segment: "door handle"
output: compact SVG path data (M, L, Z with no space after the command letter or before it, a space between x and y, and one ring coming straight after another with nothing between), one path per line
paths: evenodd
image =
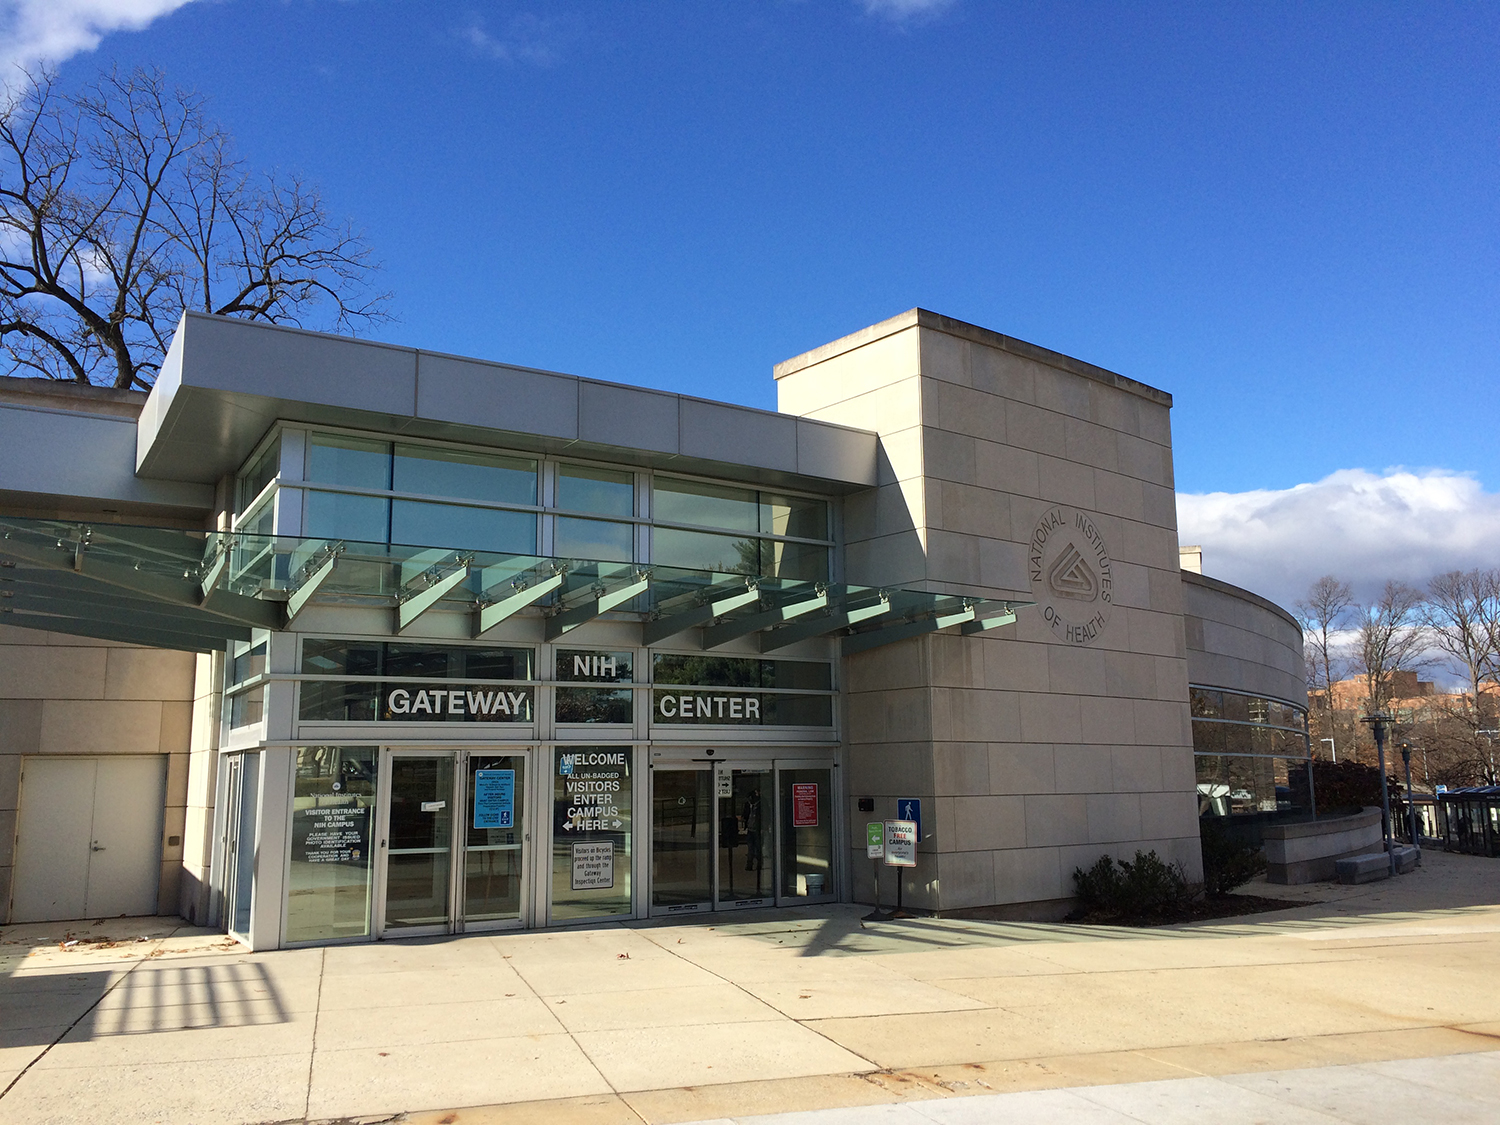
M98 852L106 850L106 848L97 844L98 843L93 843L90 850L93 852Z

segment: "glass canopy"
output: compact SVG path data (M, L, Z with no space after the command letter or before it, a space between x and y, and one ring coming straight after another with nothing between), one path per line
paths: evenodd
M474 637L485 636L507 619L522 613L545 618L547 640L554 640L606 612L631 614L640 620L644 646L699 629L704 650L753 635L764 653L816 636L840 636L846 655L943 628L975 633L1012 623L1021 602L885 587L869 587L660 566L232 532L212 532L0 516L0 623L193 651L212 651L232 639L248 639L251 629L286 629L309 604L379 605L390 608L392 634L401 633L428 611L468 613Z

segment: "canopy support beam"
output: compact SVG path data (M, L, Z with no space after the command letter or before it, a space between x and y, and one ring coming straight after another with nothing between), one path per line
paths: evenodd
M827 634L890 613L893 606L888 596L882 596L880 600L872 605L861 606L780 628L761 633L761 652L766 653L787 647L803 640Z
M596 587L596 596L575 607L563 611L547 619L544 639L550 642L585 623L645 592L649 588L650 579L648 574L638 574L635 579L625 585L609 591Z
M642 634L642 645L649 646L698 625L708 624L717 618L756 601L760 598L759 586L751 582L745 590L725 596L706 600L701 604L682 612L648 621L644 624Z
M406 591L399 601L397 608L396 633L402 633L420 616L467 578L473 555L461 555L455 560L454 569L438 578L439 566L433 565L425 573L431 578L426 588L419 591Z
M511 595L491 603L481 603L477 611L473 635L477 639L521 610L535 603L558 588L564 581L566 573L563 569L530 585L521 588Z
M704 630L702 647L706 650L717 647L730 641L827 607L828 597L826 588L820 587L814 596L795 601L786 602L768 611L723 622Z
M345 545L341 542L329 548L327 556L322 563L313 568L310 560L307 575L302 583L291 594L287 602L287 625L297 616L322 584L331 576Z

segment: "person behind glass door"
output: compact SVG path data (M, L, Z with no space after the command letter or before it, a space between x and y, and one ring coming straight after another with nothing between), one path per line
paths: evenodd
M761 816L760 789L756 788L750 792L743 811L744 834L747 842L746 871L760 871L763 866L761 843Z

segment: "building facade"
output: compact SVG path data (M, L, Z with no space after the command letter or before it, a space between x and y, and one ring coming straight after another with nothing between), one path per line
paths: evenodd
M15 384L1 401L0 506L1 659L19 671L0 690L0 802L9 802L12 919L82 916L97 889L123 883L102 857L134 856L137 885L155 863L154 909L221 926L256 948L875 898L866 825L905 814L920 823L915 868L882 870L880 893L930 911L1055 916L1068 909L1074 867L1152 847L1199 877L1198 817L1221 782L1204 764L1199 697L1245 696L1262 726L1306 736L1299 645L1256 596L1180 571L1167 394L1115 373L919 309L777 366L778 412L233 320L186 315L150 396ZM78 795L85 767L134 831L128 841ZM1291 733L1244 747L1291 757Z

